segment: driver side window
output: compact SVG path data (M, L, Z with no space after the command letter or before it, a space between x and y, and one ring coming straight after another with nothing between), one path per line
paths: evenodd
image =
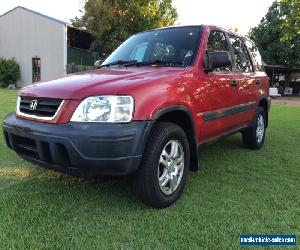
M229 48L225 34L223 31L214 30L210 32L208 39L206 50L206 54L210 52L221 51L225 51L230 52L229 49ZM232 66L228 67L217 68L214 72L227 72L232 70Z

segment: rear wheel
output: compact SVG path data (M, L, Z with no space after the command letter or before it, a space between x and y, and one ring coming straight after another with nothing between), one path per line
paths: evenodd
M255 118L255 123L249 128L244 131L243 130L242 137L244 146L251 149L260 149L263 145L265 140L266 128L266 115L265 110L261 107L259 107Z
M157 208L164 208L174 203L180 196L184 188L189 165L189 160L190 158L188 141L184 132L180 127L174 124L165 122L159 122L153 129L146 147L141 165L137 172L133 178L133 189L136 194L145 204Z

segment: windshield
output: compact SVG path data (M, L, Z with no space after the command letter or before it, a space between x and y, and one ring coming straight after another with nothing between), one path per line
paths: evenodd
M127 40L122 44L104 61L102 65L106 65L110 64L115 65L121 64L120 62L136 62L136 65L148 65L143 63L155 64L155 62L159 62L159 66L187 67L192 65L196 56L198 50L201 31L201 27L179 27L177 28L170 28L145 32L134 35Z

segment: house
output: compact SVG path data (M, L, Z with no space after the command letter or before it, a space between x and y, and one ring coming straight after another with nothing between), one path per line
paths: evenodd
M85 70L93 67L95 59L97 61L97 55L93 54L88 51L93 40L91 35L83 30L76 29L67 23L23 7L19 6L0 16L0 57L7 58L14 58L21 68L21 80L17 85L24 86L34 82L51 80L65 76L68 73Z
M284 65L265 65L264 68L270 79L270 85L271 87L275 87L278 89L278 93L282 95L284 95L287 89L288 89L293 92L289 93L295 95L296 95L300 94L300 68L283 66Z

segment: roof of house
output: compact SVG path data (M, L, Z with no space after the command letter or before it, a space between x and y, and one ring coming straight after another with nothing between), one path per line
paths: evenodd
M294 67L289 67L282 65L265 65L264 67L266 71L279 73L300 73L300 68Z
M18 6L8 11L1 15L0 14L0 19L3 16L8 14L19 8L32 13L43 17L55 22L57 22L61 24L67 25L70 23L63 21L57 19L43 14L32 10L24 7L22 6Z

